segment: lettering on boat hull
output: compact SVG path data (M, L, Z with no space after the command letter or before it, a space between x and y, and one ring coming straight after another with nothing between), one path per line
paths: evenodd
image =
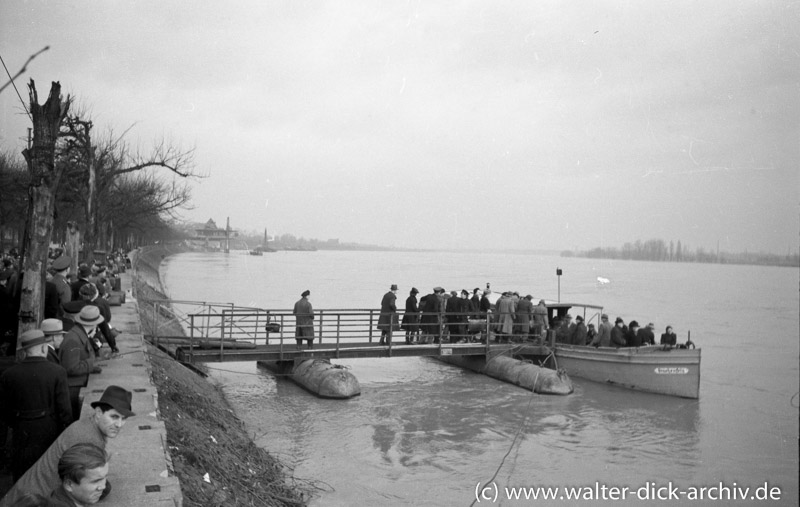
M689 369L684 367L658 367L654 370L656 374L663 375L684 375L689 373Z

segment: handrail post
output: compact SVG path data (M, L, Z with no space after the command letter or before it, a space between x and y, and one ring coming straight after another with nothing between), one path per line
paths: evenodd
M265 336L265 346L270 344L269 343L269 333L267 330L271 320L271 315L268 309L266 312L266 318L265 331L266 331Z
M194 363L193 355L194 333L194 314L193 314L191 315L190 316L190 362Z
M284 335L284 316L282 313L280 316L280 322L279 341L280 339L279 348L279 360L283 361L284 359L283 355Z
M318 329L319 327L318 335L319 333L319 342L318 342L321 347L322 343L322 337L324 314L324 310L320 310L319 315L320 315L319 324Z
M487 361L489 356L490 350L490 315L488 312L486 315L486 338L485 345Z
M341 324L341 313L337 314L336 335L336 357L338 360L339 356L340 334Z
M374 315L373 317L374 310L370 310L369 317L369 325L368 329L369 343L371 344L373 341L373 321Z
M227 310L223 309L220 316L220 346L219 351L220 357L220 361L223 361L224 357L224 348L223 344L225 337L225 321L226 311Z

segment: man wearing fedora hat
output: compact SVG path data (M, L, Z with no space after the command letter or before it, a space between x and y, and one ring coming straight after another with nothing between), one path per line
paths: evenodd
M96 306L88 305L82 308L79 314L75 318L75 324L65 336L59 351L59 357L61 365L67 372L73 411L73 417L77 420L80 416L81 403L79 398L80 388L87 386L89 373L99 373L103 371L94 365L95 354L89 339L94 333L97 327L103 320L100 310Z
M419 311L417 297L418 289L412 287L410 294L405 303L405 309L402 320L402 327L405 331L405 343L410 344L418 339L419 325Z
M110 326L110 321L112 316L109 304L107 300L101 297L96 287L91 284L85 284L80 290L81 299L90 304L98 307L104 320L98 326L99 331L111 349L112 353L119 353L116 343L116 337Z
M7 370L0 376L0 415L13 431L12 446L12 475L16 482L37 460L57 437L72 421L72 416L66 372L63 368L47 360L47 338L42 330L29 330L20 335L20 349L24 350L25 359Z
M381 331L380 345L391 345L392 333L395 329L399 329L399 324L396 305L396 293L398 289L397 284L392 284L389 291L383 296L381 304L381 311L377 325L378 329Z
M47 359L51 362L60 365L60 361L58 353L64 338L65 332L63 329L63 321L53 318L43 320L40 326L40 330L44 333L47 340L48 349L47 352Z
M63 431L29 470L25 473L0 502L0 507L11 507L18 498L27 494L38 494L47 495L61 485L58 470L59 462L66 451L77 444L93 444L104 450L108 439L117 437L127 418L135 415L131 409L132 393L121 387L112 385L107 387L98 401L91 403L93 411L90 415L73 423ZM107 495L111 485L107 484L103 496Z

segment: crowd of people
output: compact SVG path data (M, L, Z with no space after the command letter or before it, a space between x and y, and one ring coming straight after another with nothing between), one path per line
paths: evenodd
M489 339L499 343L522 342L542 343L549 330L554 331L556 343L613 347L636 347L655 344L654 323L641 326L634 319L627 326L619 316L613 326L609 323L607 314L603 314L597 328L579 315L573 319L571 314L551 318L546 301L542 299L535 305L531 294L522 297L515 291L504 291L493 303L490 288L446 292L443 287L435 287L432 292L418 299L419 290L412 287L406 300L401 321L397 306L398 285L392 284L388 292L383 295L377 328L381 332L380 345L391 345L394 333L404 332L405 344L484 342ZM295 304L293 312L296 318L296 340L299 348L305 340L308 348L313 348L314 334L314 311L308 299L310 291L306 290ZM677 336L668 325L660 340L660 345L677 346Z
M91 404L93 413L81 420L80 390L88 384L89 375L103 372L95 363L97 358L119 353L116 342L118 331L111 326L111 312L108 299L113 290L119 290L118 274L126 269L126 257L120 252L107 256L102 262L80 263L76 274L70 273L73 260L60 249L53 249L49 257L44 295L44 318L37 327L18 334L22 277L15 251L2 256L0 272L0 355L7 357L0 379L0 437L6 442L7 432L11 431L11 456L9 468L15 485L0 501L0 507L28 505L87 505L95 503L111 489L107 483L108 459L105 449L106 439L115 437L131 412L131 393L118 386L108 386L99 401Z
M98 337L93 341L95 350L99 349L99 343L107 343L113 353L118 352L115 340L117 333L110 325L111 314L107 304L112 291L119 290L119 273L124 272L130 260L119 250L99 261L95 260L78 264L77 274L71 272L72 259L59 248L50 250L44 290L44 319L54 318L63 321L65 329L69 330L75 317L84 306L90 305L98 307L105 320L99 327ZM19 268L19 258L14 250L2 255L2 267L0 267L0 356L12 356L16 353L15 349L19 324L18 319L22 288L22 274Z

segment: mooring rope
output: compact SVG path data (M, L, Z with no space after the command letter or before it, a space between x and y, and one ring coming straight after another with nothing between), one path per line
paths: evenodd
M485 484L493 483L503 466L506 459L514 448L522 430L525 426L530 413L530 409L535 392L536 381L538 380L539 372L537 371L536 377L535 377L531 394L529 397L528 404L525 411L525 416L520 426L519 426L512 442L493 475ZM477 495L470 505L470 507L474 506L478 499Z

